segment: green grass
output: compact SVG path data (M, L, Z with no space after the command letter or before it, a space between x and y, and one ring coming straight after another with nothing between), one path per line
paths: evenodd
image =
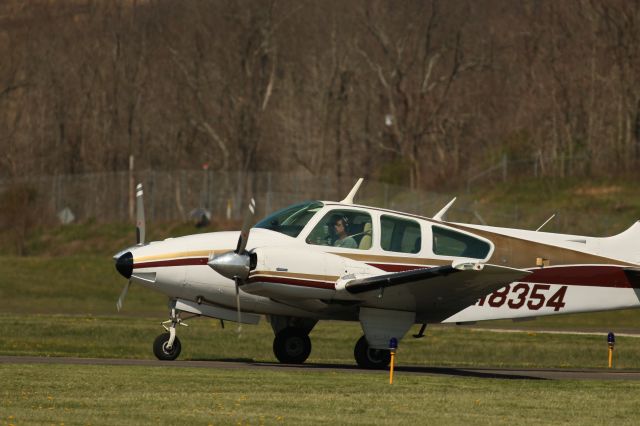
M637 419L637 402L640 395L640 383L625 381L558 381L512 380L426 376L398 373L392 386L387 383L387 372L376 373L208 369L140 367L39 365L0 365L3 386L0 392L0 422L16 424L247 424L499 424L634 424Z
M515 333L502 333L459 327L433 326L423 339L413 339L408 335L400 344L397 361L399 365L474 367L557 368L604 368L607 363L606 333L594 336L569 334L561 335L531 332ZM165 318L69 316L35 315L2 315L0 319L5 327L4 345L0 346L0 355L60 356L153 359L151 347L155 337L163 331L159 323ZM273 333L266 321L254 327L245 325L239 338L233 323L222 329L218 321L207 319L193 319L187 322L190 326L177 329L183 347L180 360L243 360L259 362L277 362L272 352ZM311 334L313 349L308 363L354 365L353 346L362 333L358 323L326 321L318 324ZM640 338L618 336L615 354L615 368L620 369L640 369Z
M523 380L506 380L417 375L399 372L393 386L388 386L386 373L248 370L180 369L120 366L0 365L3 387L0 393L0 424L262 424L303 423L378 424L423 422L495 424L576 422L633 424L640 390L637 382L562 382ZM116 315L114 304L124 281L114 270L110 256L77 255L62 257L0 258L0 296L6 305L0 317L5 333L0 355L67 356L152 359L152 340L163 331L159 323L167 317L166 297L135 286L131 289L123 313ZM511 335L453 326L430 327L424 339L403 339L397 357L398 365L529 368L533 367L604 368L607 362L606 331L635 331L640 323L640 310L547 318L525 323L500 322L484 323L487 327L513 327L600 330L601 336L539 334L534 331ZM217 320L193 319L178 331L183 347L181 360L240 360L260 362L276 362L271 348L273 333L264 321L257 326L244 326L240 338L232 322L223 330ZM313 349L308 363L354 365L353 345L362 333L357 323L320 322L311 334ZM615 369L640 369L640 339L619 337L614 360Z
M394 385L388 386L386 373L204 369L61 365L0 365L0 424L224 424L337 423L362 424L419 423L538 424L542 423L635 424L640 386L639 382L506 380L417 375L399 372ZM63 227L53 227L32 232L26 248L31 257L10 257L11 245L0 238L0 296L3 306L0 317L5 335L0 355L70 356L151 359L153 338L163 331L159 323L167 318L166 297L133 285L121 314L115 314L115 302L125 281L114 269L111 255L133 242L133 226L86 223ZM407 338L401 342L397 357L398 365L537 368L604 368L607 361L606 332L639 332L640 310L590 314L558 316L521 323L502 321L479 323L476 327L528 329L528 333L506 334L453 326L430 326L424 339ZM600 182L562 184L531 180L472 194L478 210L489 224L534 227L556 210L562 213L546 230L599 235L624 228L639 217L640 199L633 184ZM276 361L271 349L273 334L267 323L244 327L240 338L232 322L223 330L218 321L194 318L178 331L183 348L180 359ZM358 323L320 322L312 332L313 349L308 362L318 364L335 363L353 365L353 347L362 332ZM613 363L617 369L640 369L640 338L618 337ZM150 227L150 240L191 233L197 230L188 224L154 225ZM538 333L542 329L598 331L600 335L555 335Z
M25 314L63 314L102 315L115 313L115 303L126 280L115 270L111 256L82 255L59 257L0 257L0 298L6 302L2 312ZM129 315L166 315L166 297L154 292L142 289L133 285L127 297L125 307Z
M168 317L166 296L135 286L131 288L122 313L116 315L115 302L125 281L115 270L109 256L81 255L62 257L0 257L0 297L4 302L1 319L5 325L5 345L0 347L0 354L64 356L152 358L151 345L155 336L163 331L159 324ZM474 327L521 328L532 332L517 334L499 334L452 326L430 326L424 339L416 340L409 337L402 341L399 356L400 364L462 366L564 367L602 367L606 359L605 335L608 331L637 333L640 328L640 310L547 317L535 321L514 323L510 321L480 322ZM252 359L260 361L275 361L271 349L273 333L265 322L256 327L244 326L242 339L237 337L235 323L228 323L224 331L217 320L194 319L186 322L192 327L180 327L179 335L183 342L183 359ZM362 333L358 323L320 322L311 335L314 347L309 361L319 363L333 362L353 364L353 345ZM616 352L618 368L640 368L640 358L632 355L640 352L640 339L619 337ZM544 329L598 331L601 336L551 335L534 333Z

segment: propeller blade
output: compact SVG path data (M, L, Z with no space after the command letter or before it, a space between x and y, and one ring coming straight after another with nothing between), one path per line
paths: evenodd
M237 330L238 336L239 338L241 335L242 328L241 315L240 299L239 288L239 283L240 279L235 279L236 300L237 308L237 318L238 326Z
M251 198L249 204L247 211L245 215L238 242L237 247L235 251L236 254L240 254L244 253L247 243L249 235L251 225L253 221L253 217L255 213L255 206L256 206L254 198Z
M130 279L125 285L119 297L116 305L118 312L121 311L123 304L131 284L131 283Z
M145 231L146 227L145 222L144 203L143 196L143 188L141 183L139 183L136 188L136 229L137 245L144 245L145 241Z

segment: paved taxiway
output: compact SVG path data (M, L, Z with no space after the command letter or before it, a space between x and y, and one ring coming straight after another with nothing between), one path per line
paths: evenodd
M354 366L337 364L317 364L289 365L276 363L256 362L249 360L220 360L170 361L122 359L18 356L0 356L0 364L49 364L72 365L110 365L185 368L236 369L267 369L285 371L327 371L381 374L381 371L369 370L363 370ZM410 366L395 366L398 373L429 375L505 379L538 380L640 380L640 371L634 370L578 369L517 369L434 367Z

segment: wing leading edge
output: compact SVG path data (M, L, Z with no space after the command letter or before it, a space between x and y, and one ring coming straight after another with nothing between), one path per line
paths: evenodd
M367 301L375 302L376 306L394 309L414 310L419 321L440 321L476 303L478 299L512 282L521 280L532 272L525 270L487 264L465 264L435 267L351 280L345 284L345 290Z

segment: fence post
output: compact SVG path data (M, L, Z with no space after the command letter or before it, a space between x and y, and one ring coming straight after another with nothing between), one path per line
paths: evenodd
M129 158L129 220L132 221L134 220L135 190L134 167L134 155L130 153Z
M272 210L271 205L271 199L272 195L271 193L272 187L271 176L272 178L271 172L267 172L267 186L266 197L265 210L265 214L269 214Z
M152 222L155 221L156 214L155 213L155 173L152 169L149 173L149 178L148 191L150 201L149 204L149 209L150 213L149 217Z
M508 175L508 163L507 154L503 154L502 163L502 172L503 182L506 182Z
M385 208L389 208L388 189L388 183L385 183L384 186L384 206Z

